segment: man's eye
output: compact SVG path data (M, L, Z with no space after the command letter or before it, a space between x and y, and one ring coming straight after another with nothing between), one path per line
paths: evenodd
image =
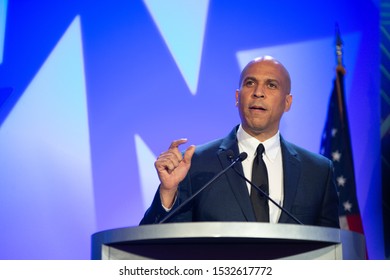
M253 82L255 81L249 80L245 82L245 85L248 86L252 86L256 83Z
M271 83L273 82L269 83L268 82L268 87L274 89L278 88L277 87L277 84L275 83Z

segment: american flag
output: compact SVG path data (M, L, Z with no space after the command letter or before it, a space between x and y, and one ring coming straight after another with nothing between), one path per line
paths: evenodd
M335 178L338 190L340 203L339 210L340 228L353 231L363 234L362 222L356 192L356 188L354 168L347 111L344 99L344 78L345 70L340 64L337 68L336 76L332 93L329 102L328 109L328 113L323 133L321 145L321 154L332 160L334 167Z

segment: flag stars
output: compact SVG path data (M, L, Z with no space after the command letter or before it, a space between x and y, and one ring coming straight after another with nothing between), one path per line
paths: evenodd
M344 187L346 183L346 179L345 177L341 175L342 176L337 177L337 180L336 178L338 186L343 187Z
M332 159L335 163L335 161L339 162L341 158L341 154L338 150L332 153Z
M352 204L348 201L347 201L343 203L344 210L350 212L351 212L352 206Z

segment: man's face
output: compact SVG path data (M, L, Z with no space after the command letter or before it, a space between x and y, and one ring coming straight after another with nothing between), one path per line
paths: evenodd
M289 111L292 101L292 97L290 94L290 82L288 74L284 67L273 60L262 59L251 63L246 68L242 74L240 89L236 90L236 98L243 129L248 133L261 141L263 141L273 136L278 131L280 120L284 112Z

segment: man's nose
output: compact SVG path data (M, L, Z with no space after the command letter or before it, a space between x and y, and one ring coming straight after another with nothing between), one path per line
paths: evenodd
M254 92L254 96L260 98L264 98L265 96L265 90L264 86L259 85L259 86L256 87Z

